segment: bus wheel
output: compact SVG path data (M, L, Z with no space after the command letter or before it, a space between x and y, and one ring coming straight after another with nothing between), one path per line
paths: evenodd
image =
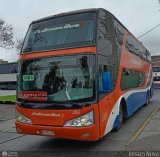
M122 126L124 117L123 108L121 104L119 110L119 116L118 114L119 117L118 124L114 129L114 131L119 131Z
M145 106L147 106L149 104L150 100L150 95L147 95Z

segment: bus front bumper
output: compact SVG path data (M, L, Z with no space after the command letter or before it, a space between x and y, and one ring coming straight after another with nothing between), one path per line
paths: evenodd
M22 134L32 135L47 136L57 138L73 139L78 140L94 141L99 139L100 138L99 134L99 130L97 126L95 124L91 126L83 127L63 127L47 126L39 125L29 124L21 123L16 121L16 123L15 121L17 133Z

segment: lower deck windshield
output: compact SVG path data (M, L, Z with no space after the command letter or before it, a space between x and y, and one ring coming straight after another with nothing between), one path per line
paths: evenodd
M94 71L95 59L94 55L78 55L74 56L66 56L45 58L28 60L29 61L23 61L21 64L21 70L19 80L19 89L18 87L19 92L29 92L33 91L38 92L46 92L47 94L47 101L51 102L56 101L63 101L84 100L88 99L93 98L94 92Z

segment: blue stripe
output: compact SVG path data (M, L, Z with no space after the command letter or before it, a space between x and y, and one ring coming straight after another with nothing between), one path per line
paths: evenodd
M147 95L147 91L145 92L140 92L134 93L129 96L126 101L127 105L127 107L128 117L129 117L138 109L146 103Z
M113 129L118 126L119 122L119 116L118 114L114 122L112 129Z

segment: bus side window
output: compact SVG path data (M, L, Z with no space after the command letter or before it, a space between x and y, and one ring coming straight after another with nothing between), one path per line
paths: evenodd
M145 85L145 73L131 69L128 69L124 68L122 73L121 84L121 88L123 91L134 88L141 87Z

